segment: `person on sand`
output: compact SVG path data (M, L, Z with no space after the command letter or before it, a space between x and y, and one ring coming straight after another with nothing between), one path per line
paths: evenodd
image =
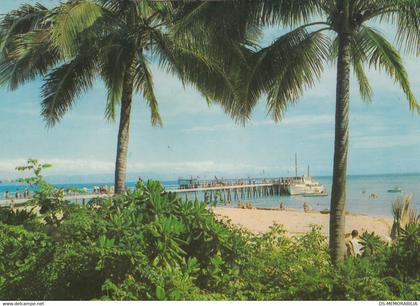
M349 241L352 249L354 251L351 253L355 254L352 256L361 256L362 254L361 250L362 246L360 242L359 234L357 230L354 229L351 234L351 240Z
M351 233L346 233L345 236L346 255L349 256L355 256L354 252L353 247L350 241L351 241Z
M9 209L14 212L15 212L15 203L13 199L12 199L9 204Z
M306 202L305 201L303 206L304 210L305 214L306 213L312 210L311 206Z
M284 202L280 202L280 206L279 204L280 210L285 210L285 203Z

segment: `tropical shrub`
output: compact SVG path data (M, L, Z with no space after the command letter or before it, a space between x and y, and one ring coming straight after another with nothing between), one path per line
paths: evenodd
M394 220L393 225L391 231L391 237L394 239L399 236L402 228L409 224L414 223L420 223L420 215L418 214L416 209L412 207L412 196L405 196L404 198L400 197L396 198L392 205L392 211Z
M205 204L195 201L184 201L174 194L166 192L159 182L137 183L136 188L125 195L119 195L109 199L94 199L86 205L64 203L63 208L67 215L58 224L46 222L43 216L25 215L22 209L12 213L5 208L0 211L0 299L7 300L192 300L384 300L419 299L419 228L414 225L401 230L401 236L391 245L387 245L372 233L363 233L364 255L360 257L348 257L335 268L331 264L326 239L316 226L307 234L290 237L280 225L275 225L267 233L256 235L217 219Z
M0 222L11 225L21 225L28 221L32 219L33 221L36 217L36 215L33 211L29 210L16 210L5 207L0 207Z
M391 255L389 261L389 266L391 270L393 275L397 274L403 279L411 278L415 279L420 280L420 224L416 223L406 224L405 228L401 229L400 236L396 244L392 248Z
M26 184L33 188L34 188L34 194L32 198L25 202L24 206L28 207L30 212L37 210L47 224L57 226L59 226L66 215L66 210L70 203L64 199L64 189L59 189L45 180L42 174L42 171L53 166L49 164L41 164L38 160L32 159L28 159L27 164L23 166L16 167L16 170L23 172L28 171L33 172L33 176L19 179L18 181Z

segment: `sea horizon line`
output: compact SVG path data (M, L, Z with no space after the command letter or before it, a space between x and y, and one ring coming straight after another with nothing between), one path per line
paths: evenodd
M96 183L105 184L113 184L113 174L109 173L105 173L103 174L85 174L63 175L58 174L56 175L45 176L45 178L53 184L92 184ZM137 179L131 178L127 179L127 183L136 183L140 177L143 181L151 180L155 180L163 182L176 182L180 178L197 178L200 180L213 180L216 176L219 179L229 180L238 179L272 179L282 177L292 177L291 175L263 176L259 175L253 176L223 176L219 175L202 177L195 175L181 175L175 178L173 177L165 178L160 175L152 176L154 175L141 175L141 173L128 173L127 176L137 176ZM363 177L404 176L413 176L420 175L420 172L402 172L398 173L390 173L350 174L347 175L348 178ZM24 185L24 183L17 182L17 179L0 179L0 185L15 184L20 184ZM311 177L322 179L332 179L332 175L314 175ZM68 178L69 182L65 182Z

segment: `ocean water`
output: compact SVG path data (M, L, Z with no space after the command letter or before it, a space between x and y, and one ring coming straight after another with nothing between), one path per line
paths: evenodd
M392 216L392 202L399 196L412 196L412 204L420 213L420 174L405 174L403 175L380 175L358 176L349 176L347 180L347 210L351 213L381 216ZM286 207L303 209L303 204L306 202L316 210L322 210L330 207L332 181L331 177L315 177L315 179L326 186L328 196L322 197L283 196L257 200L254 206L274 207L278 207L281 200L285 203ZM397 186L402 189L402 193L389 193L388 190ZM369 195L373 193L376 194L378 198L370 198Z
M392 216L392 202L399 196L404 196L408 195L412 196L413 201L413 205L420 213L420 174L395 174L391 175L369 175L349 176L347 182L347 195L348 203L347 210L351 213L363 214L379 216ZM288 208L303 208L303 204L306 202L316 210L322 210L330 207L331 177L315 177L315 179L326 186L329 195L325 197L280 196L267 197L245 200L246 203L251 202L254 207L261 207L278 208L280 202L284 202ZM112 185L112 182L106 183L93 183L73 184L55 184L60 188L86 188L91 191L94 186L99 186ZM23 191L27 186L20 184L0 184L0 199L2 196L7 189L12 197L17 189ZM177 181L161 181L169 189L177 187ZM402 193L389 193L387 190L397 186L402 189ZM373 193L379 197L373 199L368 196ZM136 182L128 182L128 187L133 187ZM235 202L230 204L231 207L236 207L237 203ZM200 200L203 200L203 194L199 194ZM191 193L189 198L193 199L194 197ZM186 196L181 193L180 196Z

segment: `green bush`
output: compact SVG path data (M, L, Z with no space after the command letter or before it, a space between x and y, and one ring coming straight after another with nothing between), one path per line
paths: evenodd
M36 214L31 211L25 210L14 210L10 209L7 207L0 207L0 222L11 225L21 225L31 220L35 220L36 216Z
M410 278L420 280L420 223L412 223L407 225L402 229L400 230L400 234L396 244L392 248L391 255L388 264L390 268L390 273L394 275L398 275L405 280Z
M243 237L239 232L216 220L204 204L197 202L184 202L172 194L165 193L163 188L158 182L149 182L146 186L142 186L125 196L120 196L107 200L94 201L88 205L66 205L66 218L57 227L55 223L41 222L37 228L38 232L25 230L25 220L20 221L19 231L10 225L2 224L7 230L1 232L6 235L2 241L2 255L9 260L1 266L0 275L5 275L2 279L0 287L0 299L40 299L92 299L107 298L166 299L205 298L205 291L216 291L208 297L224 298L216 290L229 280L222 271L235 269L236 263L246 251ZM44 265L38 266L40 250L35 240L39 236L47 239L49 256L44 258ZM34 279L29 282L15 266L23 259L26 265L25 271L38 271L31 274ZM12 286L26 288L22 290L11 290ZM43 288L35 288L35 283L41 283ZM29 241L24 246L21 241Z
M0 223L0 256L2 259L0 262L0 300L33 299L45 299L48 285L48 281L42 281L41 275L53 260L55 249L55 245L51 238L43 233L26 231L22 226L8 225Z
M95 300L280 300L379 300L418 299L419 285L418 257L419 229L410 227L404 229L399 239L390 247L373 234L363 234L365 256L346 258L337 268L331 265L326 240L317 227L305 235L289 237L280 225L273 226L266 234L255 235L218 220L203 203L182 200L174 194L166 193L161 184L151 181L146 184L141 183L126 195L119 195L109 199L95 199L86 205L64 204L59 207L66 213L54 222L49 222L42 216L36 217L31 214L13 213L6 209L0 209L0 300Z

